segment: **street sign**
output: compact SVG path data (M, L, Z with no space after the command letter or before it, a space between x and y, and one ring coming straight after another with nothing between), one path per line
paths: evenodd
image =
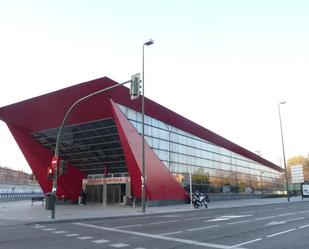
M306 183L302 183L301 186L302 193L302 197L309 197L309 184L307 181Z

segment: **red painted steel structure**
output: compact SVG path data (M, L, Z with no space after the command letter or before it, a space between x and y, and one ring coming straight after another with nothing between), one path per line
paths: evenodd
M102 78L83 83L50 93L0 108L0 119L6 123L25 157L44 192L51 192L52 181L46 178L46 173L51 161L53 153L36 141L30 133L37 131L59 127L66 112L73 103L82 97L98 90L108 87L117 83L108 78ZM116 124L125 155L126 162L131 179L132 187L136 197L140 197L141 169L141 137L122 113L116 103L126 106L141 113L141 99L131 101L128 88L121 86L110 91L94 97L81 103L72 113L66 124L75 124L107 118L112 118ZM148 99L145 99L145 114L180 129L253 160L281 172L282 168L207 129L200 126L172 111ZM156 155L146 143L146 170L147 184L146 189L147 197L151 200L183 200L187 197L183 190ZM68 173L58 179L57 196L64 195L70 199L77 199L81 188L82 180L86 175L73 165L68 165Z

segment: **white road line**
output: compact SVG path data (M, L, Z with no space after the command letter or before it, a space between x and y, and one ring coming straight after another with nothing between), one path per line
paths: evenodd
M267 236L268 238L283 234L290 232L295 230L297 228L293 228L293 229L286 230L278 233L272 234Z
M171 220L167 221L156 222L148 223L152 225L156 224L160 224L169 223L177 222L180 220Z
M190 232L193 231L200 230L212 228L217 227L219 227L219 225L211 225L213 226L202 227L190 229L188 229L186 230Z
M45 228L41 230L46 231L53 231L57 229L52 228Z
M243 212L237 213L240 215L248 214L252 214L256 212L257 211L246 211L248 212Z
M301 228L299 229L309 227L309 223L308 225L304 225L297 228Z
M286 208L280 207L275 209L280 210L284 209Z
M276 215L279 217L293 215L297 213L284 213L286 214L282 214Z
M258 221L259 220L264 220L274 218L277 216L268 216L266 217L262 217L254 219Z
M192 240L184 239L170 237L157 235L144 233L140 232L131 231L116 229L113 228L100 226L94 225L78 222L74 223L71 224L82 226L89 227L96 229L121 233L127 234L144 237L163 240L176 242L184 244L194 245L211 248L228 249L231 247L229 246L218 244L209 243L196 241ZM239 247L238 247L237 249L244 249Z
M300 214L301 213L308 213L309 211L308 210L306 211L300 211L296 212Z
M231 248L233 248L237 247L251 243L262 240L262 238L259 238L257 239L245 242L232 246Z
M142 226L142 224L137 224L135 225L130 225L122 226L112 227L115 228L126 228L135 227Z
M41 228L45 228L45 226L39 225L35 225L34 228L37 229Z
M130 246L128 244L120 243L118 243L116 244L109 245L112 247L119 248Z
M252 215L248 214L246 215L234 215L222 216L220 217L227 218L241 218L251 216L253 215L251 214Z
M92 238L94 237L88 236L84 236L80 237L77 237L77 239L82 240L94 239Z
M64 236L69 237L75 237L81 235L79 234L67 234Z
M228 225L237 224L242 223L246 223L252 221L250 219L248 220L244 220L238 221L227 223L225 224Z
M63 234L68 232L65 231L55 231L52 233L59 234Z
M91 242L96 243L98 244L110 242L109 240L101 239L99 240L95 240Z
M219 221L223 221L230 220L230 218L224 218L222 217L220 218L221 217L209 220L205 220L205 222L210 222Z
M159 234L159 236L164 236L169 235L182 233L184 231L175 231L177 232L173 232L167 233Z
M291 219L287 220L282 221L284 222L288 222L300 220L305 219L305 217L300 217L298 218Z
M196 218L193 218L183 219L187 221L196 220L200 220L205 219L210 217L194 217Z

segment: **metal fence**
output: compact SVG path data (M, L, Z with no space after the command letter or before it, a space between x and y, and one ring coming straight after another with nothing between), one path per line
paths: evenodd
M40 197L44 196L43 193L0 193L0 201L4 201L17 200L31 199L33 197Z

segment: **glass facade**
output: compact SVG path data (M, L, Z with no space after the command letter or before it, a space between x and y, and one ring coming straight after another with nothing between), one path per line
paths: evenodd
M188 190L190 177L189 176L191 171L193 190L197 189L209 192L220 193L262 193L277 193L283 190L283 182L282 173L224 148L160 121L149 116L145 115L145 139L149 145L168 169L175 176L177 181L181 184ZM120 109L141 135L142 131L142 114L124 106L119 105Z

